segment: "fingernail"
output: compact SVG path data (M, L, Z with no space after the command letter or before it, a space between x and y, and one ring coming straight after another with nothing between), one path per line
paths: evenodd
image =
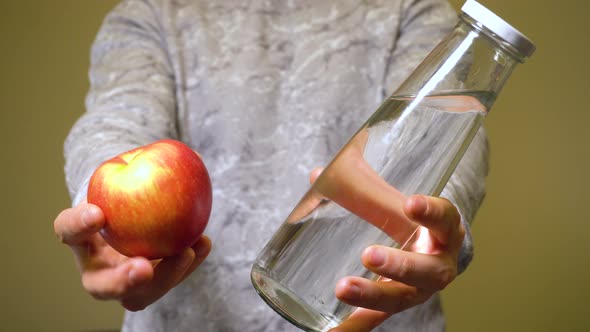
M195 252L196 257L200 257L199 258L203 257L207 255L209 251L209 247L204 245L200 245Z
M343 280L340 286L344 289L343 290L341 297L351 300L355 300L360 298L361 296L361 291L360 287L353 283L347 280Z
M385 253L382 249L374 247L368 248L369 252L368 257L369 264L375 267L377 267L381 266L385 263L386 257Z
M87 206L83 211L81 215L81 222L85 225L83 226L89 227L93 225L93 220L96 213L96 208L92 207L93 206Z
M138 275L136 269L136 264L133 262L132 262L128 272L128 276L130 284L132 285L136 284L136 283L138 279Z
M416 195L412 197L412 202L414 213L418 215L422 215L426 212L428 207L428 203L424 196L418 195Z
M200 243L199 244L195 249L193 246L193 250L196 249L195 251L195 253L196 257L201 258L207 255L211 249L207 242L208 240L204 238L199 240Z
M192 262L196 256L196 253L194 249L189 247L188 250L189 250L188 255L189 256L184 256L189 258L187 259L191 264Z
M348 298L352 299L356 299L360 298L361 294L361 288L354 284L351 284L348 289L347 295L348 293Z
M177 267L181 270L185 270L193 263L195 256L196 258L195 251L191 248L187 248L185 252L184 252L178 256Z

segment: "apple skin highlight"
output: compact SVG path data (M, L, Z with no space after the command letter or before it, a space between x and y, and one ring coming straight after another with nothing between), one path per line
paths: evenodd
M208 172L203 162L197 153L181 142L169 139L165 139L126 152L103 163L93 174L89 183L87 201L101 208L105 216L106 222L100 233L107 243L119 252L127 256L141 256L151 259L163 258L178 254L195 243L204 231L209 219L212 205L212 189Z

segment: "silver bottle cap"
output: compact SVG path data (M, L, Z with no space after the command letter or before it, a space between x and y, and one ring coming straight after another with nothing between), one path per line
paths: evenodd
M530 57L535 51L536 47L532 41L505 21L488 9L474 0L467 0L463 6L462 11L501 38L510 44L519 52L526 57Z

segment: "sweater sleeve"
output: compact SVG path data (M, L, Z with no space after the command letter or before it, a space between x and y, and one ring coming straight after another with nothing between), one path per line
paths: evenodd
M461 216L461 220L466 231L458 262L458 273L463 272L473 258L473 243L470 228L473 220L478 209L482 203L486 192L485 182L488 171L489 147L485 128L481 127L474 138L471 144L446 185L440 196L450 200L457 208Z
M91 64L89 73L90 89L86 98L86 111L73 126L64 144L66 182L74 206L85 197L89 178L93 172L102 162L123 152L165 137L177 138L176 113L173 73L158 24L158 18L151 5L144 1L125 1L120 4L106 17L91 49Z
M457 14L446 0L402 0L400 10L401 12L398 33L387 63L385 81L385 97L394 92L401 84L435 47L451 30L457 21Z
M384 94L389 96L403 82L437 44L450 32L457 20L457 14L446 0L408 0L402 2L402 13L398 38L392 51L384 84L387 90ZM477 210L481 204L485 195L485 181L488 171L489 148L485 129L482 126L476 135L440 196L450 200L457 208L461 216L461 220L466 231L465 237L458 261L458 269L459 273L464 271L473 257L473 244L470 227Z

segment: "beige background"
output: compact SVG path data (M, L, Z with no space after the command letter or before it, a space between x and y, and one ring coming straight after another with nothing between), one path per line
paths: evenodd
M487 198L475 221L476 258L466 273L443 292L450 331L584 331L590 326L588 303L590 215L588 197L590 150L590 111L584 102L590 93L588 2L583 0L488 0L482 2L530 36L538 44L538 52L526 65L519 67L505 88L487 121L492 145L492 167ZM83 110L83 100L86 89L89 47L104 14L116 1L48 0L44 1L2 0L0 4L0 133L1 158L0 169L0 249L3 254L0 277L0 331L102 331L119 329L122 313L117 304L94 301L82 291L70 251L58 243L53 234L52 223L58 212L69 205L62 172L62 144L70 126ZM463 1L453 0L457 9Z

